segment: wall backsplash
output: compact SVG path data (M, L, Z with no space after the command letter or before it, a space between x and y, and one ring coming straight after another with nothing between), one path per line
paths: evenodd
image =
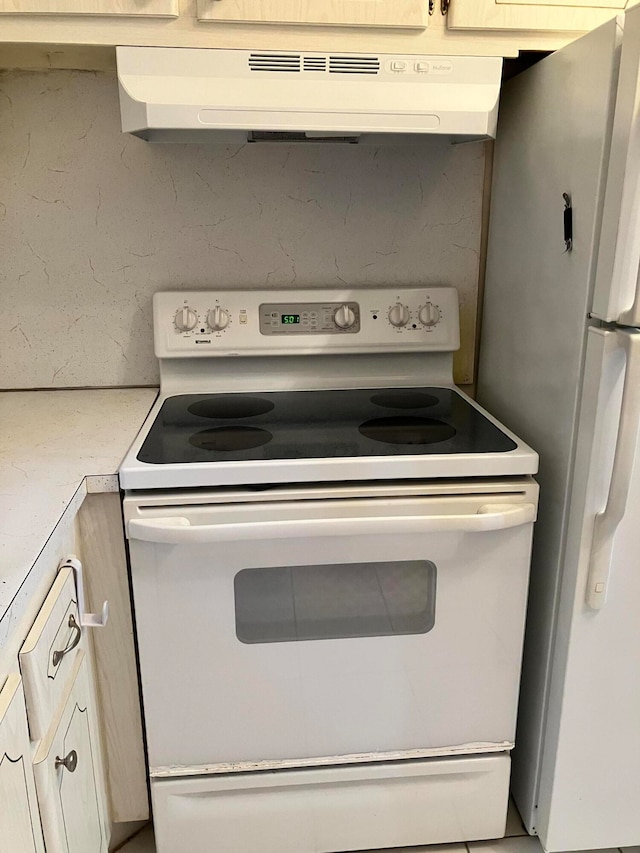
M482 143L453 146L435 137L420 147L370 149L357 146L262 146L152 145L121 134L116 78L108 73L54 71L41 73L7 72L0 77L0 278L2 313L0 341L0 381L3 388L136 385L158 382L151 333L151 298L154 291L181 288L316 286L441 283L458 286L463 308L463 333L467 354L473 352L485 149ZM470 357L459 362L458 381L470 381Z

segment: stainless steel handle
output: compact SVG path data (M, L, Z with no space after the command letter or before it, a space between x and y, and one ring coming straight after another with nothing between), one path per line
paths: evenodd
M536 506L530 503L516 504L496 504L484 504L468 514L355 517L322 518L244 523L225 523L206 525L192 525L186 517L167 517L130 520L128 524L128 538L149 542L174 545L293 538L313 536L404 534L446 532L484 532L500 530L535 522L536 516Z
M73 614L70 614L68 622L68 626L75 632L63 650L54 650L52 660L54 667L58 666L62 659L77 646L80 641L82 632L81 626L77 623Z
M76 771L78 759L77 753L75 750L71 750L65 758L55 757L55 768L64 767L71 773Z

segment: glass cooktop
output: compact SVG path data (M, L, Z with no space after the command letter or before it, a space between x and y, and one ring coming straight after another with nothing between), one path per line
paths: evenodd
M445 454L508 452L516 448L516 444L453 389L425 387L393 390L300 391L240 394L176 395L165 400L137 456L138 461L151 464L176 464L227 461Z

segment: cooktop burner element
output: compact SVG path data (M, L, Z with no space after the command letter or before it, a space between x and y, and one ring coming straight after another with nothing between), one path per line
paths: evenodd
M259 428L237 425L239 426L229 426L217 427L199 432L190 437L189 442L195 447L207 451L216 451L220 452L245 450L262 446L272 440L273 436L269 431Z
M137 456L139 461L157 465L224 461L395 456L406 454L451 454L505 452L515 449L515 443L452 388L430 388L391 389L373 393L371 389L335 391L287 391L253 394L176 395L165 400ZM389 416L380 418L382 401L395 406L385 405ZM406 413L410 402L411 414Z
M274 404L271 400L249 395L230 394L228 395L216 395L196 402L188 407L188 411L196 416L213 419L242 419L267 413L274 408Z
M424 408L436 405L439 402L437 397L430 395L408 391L395 391L395 392L376 394L371 397L371 401L376 405L387 408L406 409L411 409Z
M456 432L455 428L449 424L429 418L410 416L396 416L370 420L360 425L359 430L362 435L379 442L403 445L426 445L445 441L453 437Z

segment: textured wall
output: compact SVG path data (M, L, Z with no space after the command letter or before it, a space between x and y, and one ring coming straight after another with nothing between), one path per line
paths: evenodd
M116 79L109 73L55 71L5 74L0 77L0 384L6 388L148 384L158 380L151 338L151 296L155 290L177 288L317 286L442 283L458 286L463 302L463 330L468 347L473 347L484 158L482 143L454 146L434 137L424 147L369 149L356 146L324 147L153 145L120 134Z

